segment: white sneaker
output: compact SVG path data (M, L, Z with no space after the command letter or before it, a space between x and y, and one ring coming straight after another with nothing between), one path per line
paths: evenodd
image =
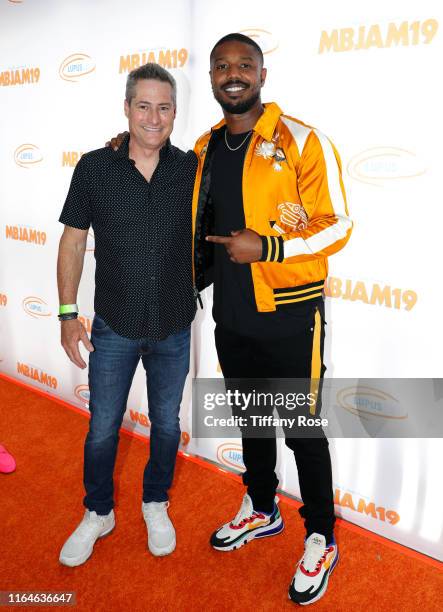
M175 530L167 512L169 506L169 502L150 502L148 503L142 502L142 511L148 532L148 547L151 553L156 556L162 556L167 555L173 552L176 546L176 539Z
M94 545L97 539L110 533L113 529L115 525L115 519L113 509L107 516L97 515L95 511L86 510L82 521L76 529L67 540L61 550L59 560L62 564L73 567L83 564L91 555L93 551Z

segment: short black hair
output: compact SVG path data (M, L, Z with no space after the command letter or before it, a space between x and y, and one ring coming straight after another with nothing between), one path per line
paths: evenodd
M217 42L212 49L210 55L210 61L212 61L217 47L225 43L225 42L236 41L249 45L255 49L259 55L262 66L264 63L264 59L262 50L258 44L251 38L243 34L239 33L231 33L224 36L219 40Z

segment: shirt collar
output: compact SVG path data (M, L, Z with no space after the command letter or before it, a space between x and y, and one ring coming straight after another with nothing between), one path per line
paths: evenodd
M114 155L116 160L124 159L124 158L128 159L129 157L129 133L127 133L117 151L114 151Z
M128 132L124 137L122 142L120 146L117 151L113 151L115 160L118 161L122 159L129 159L129 144L130 136ZM164 159L166 157L170 154L172 150L172 146L169 138L165 143L160 150L160 159Z
M263 104L265 110L258 120L253 129L256 132L266 140L271 140L275 131L279 119L283 112L277 104L273 102ZM212 127L212 131L216 131L223 127L226 123L225 119L221 119L216 125Z

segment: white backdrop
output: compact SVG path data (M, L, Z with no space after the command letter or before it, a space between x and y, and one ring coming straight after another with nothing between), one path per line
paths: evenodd
M254 37L264 49L268 76L262 99L277 102L285 112L321 129L332 139L341 154L354 232L348 247L330 259L327 306L328 332L326 354L328 377L441 377L441 331L437 316L443 290L436 276L442 216L440 199L441 96L440 92L442 3L437 0L376 0L360 3L343 0L303 2L284 0L274 4L260 0L170 0L167 5L139 0L0 0L0 204L0 371L87 410L87 374L71 365L59 345L55 272L57 247L62 227L57 221L74 167L81 153L102 146L107 139L127 127L123 112L124 85L129 69L147 61L157 61L171 70L178 82L178 113L172 142L183 148L191 148L197 136L220 118L220 109L212 97L208 74L208 55L215 41L227 32L242 31ZM331 440L337 515L443 561L443 489L439 472L440 440ZM182 449L239 471L242 467L239 440L192 440L189 377L182 407ZM211 295L207 290L193 330L192 376L220 377L212 336ZM125 417L125 428L149 436L149 427L143 368L137 370ZM94 239L91 232L78 299L84 323L89 329L93 316ZM278 471L283 490L298 497L299 489L294 460L282 443Z

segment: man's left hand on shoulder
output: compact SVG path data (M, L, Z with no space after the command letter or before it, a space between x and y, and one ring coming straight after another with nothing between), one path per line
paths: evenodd
M229 256L232 262L241 264L257 262L261 259L263 250L261 236L251 229L243 229L236 231L232 231L230 237L218 236L207 236L206 241L224 245Z

